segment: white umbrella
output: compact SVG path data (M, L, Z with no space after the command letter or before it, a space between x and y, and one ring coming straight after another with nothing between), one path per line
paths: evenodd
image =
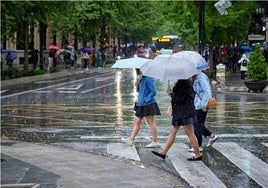
M132 57L134 58L130 58L118 60L116 62L111 68L117 68L121 69L128 68L139 68L145 63L149 61L153 61L150 59L143 58L137 57Z
M204 70L209 69L208 63L206 61L200 54L194 51L181 51L179 52L178 52L172 55L172 56L180 58L186 59L194 63L197 69L200 70Z
M146 63L140 68L143 74L143 75L148 76L159 79L163 81L175 80L182 79L187 79L194 75L198 74L200 71L196 68L194 63L189 61L190 60L169 56L171 57L158 57L151 61Z

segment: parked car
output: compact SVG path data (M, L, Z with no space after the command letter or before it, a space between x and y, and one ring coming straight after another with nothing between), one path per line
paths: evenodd
M157 57L168 57L173 54L173 50L171 49L161 49L158 53Z
M154 58L154 54L152 50L149 48L141 48L137 50L134 56L135 57L139 57L143 58L152 59Z

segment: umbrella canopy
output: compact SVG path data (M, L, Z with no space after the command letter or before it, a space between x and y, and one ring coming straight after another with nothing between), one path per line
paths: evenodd
M137 57L132 57L134 58L130 58L118 60L116 62L111 68L117 68L121 69L128 68L139 68L144 64L149 61L153 61L150 59L143 58Z
M187 79L194 75L198 74L200 71L196 68L194 63L186 59L175 57L169 56L171 57L163 57L155 58L155 59L151 61L146 63L140 68L143 74L143 75L152 77L164 81L174 80L183 79Z
M71 50L67 49L61 49L57 50L56 54L58 55L62 53L68 53L72 54L73 52Z
M182 51L178 52L172 55L172 56L180 58L189 60L189 61L194 63L196 68L199 70L204 70L209 69L208 63L206 61L200 54L194 51Z
M90 46L87 46L83 48L82 51L87 52L95 50L94 49L94 48Z
M1 49L1 54L3 54L7 53L7 50L5 49Z
M244 51L249 51L250 52L254 50L249 46L245 45L244 45L240 47L242 48L241 49Z
M50 45L48 48L51 50L58 50L60 48L54 45Z

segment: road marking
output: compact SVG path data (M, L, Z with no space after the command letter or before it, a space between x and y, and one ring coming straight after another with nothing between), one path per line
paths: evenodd
M255 156L248 151L242 148L237 144L232 142L227 142L225 143L214 143L213 146L216 149L226 157L233 163L241 169L249 176L253 179L260 185L265 188L268 184L268 166L266 163Z
M265 146L268 147L268 143L261 143Z
M225 138L241 138L239 137L250 138L257 137L259 138L268 137L268 134L217 134L218 138L224 137ZM111 139L116 139L121 137L115 136L90 136L84 135L86 136L81 136L80 139ZM176 138L183 138L187 139L189 138L185 135L177 135ZM137 139L147 139L147 136L137 136ZM159 139L166 139L169 137L167 136L158 136Z
M81 84L77 85L73 85L71 86L58 88L57 90L77 90L81 88L84 84Z
M80 80L75 80L71 81L58 84L54 85L41 88L25 91L12 94L8 95L2 96L0 98L1 99L7 98L20 95L34 92L38 91L52 88L66 85L67 84L75 83L87 80L93 79L93 77L86 77L88 78L78 79ZM98 88L100 87L89 90L92 91L96 89L100 89ZM107 74L109 74L112 72L108 72L103 75ZM102 87L108 86L109 85L106 85Z
M3 90L1 91L0 92L1 93L3 93L9 90Z
M136 161L140 161L140 158L134 145L130 146L126 144L117 143L107 144L107 153L112 155L121 157L134 160Z
M168 153L168 158L170 158L173 165L177 171L186 182L188 182L190 186L196 188L204 187L208 187L227 188L210 169L201 161L187 161L187 158L191 157L188 151L187 153L188 147L186 144L180 143L175 143L171 148Z
M79 93L85 94L83 93L88 93L97 89L98 89L109 86L117 84L115 83L111 83L109 84L103 85L98 87L92 88L81 92Z

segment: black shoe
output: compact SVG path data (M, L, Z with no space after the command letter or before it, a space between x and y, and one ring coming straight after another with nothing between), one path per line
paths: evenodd
M196 158L195 157L189 158L186 160L191 161L201 161L202 159L202 155Z
M161 158L164 159L166 158L166 155L159 153L155 151L152 151L152 153Z

